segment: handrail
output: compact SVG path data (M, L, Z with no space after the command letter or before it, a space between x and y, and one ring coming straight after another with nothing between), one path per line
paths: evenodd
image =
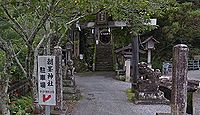
M171 75L172 69L172 61L165 61L164 63L163 61L162 70L162 74L165 75ZM200 70L200 60L188 60L188 70Z

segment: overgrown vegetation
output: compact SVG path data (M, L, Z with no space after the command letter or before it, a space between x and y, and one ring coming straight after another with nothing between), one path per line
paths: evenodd
M133 88L129 88L125 90L126 95L127 93L128 101L133 102L135 101L135 90L131 89Z
M32 113L33 109L33 98L29 96L23 96L19 98L14 98L11 100L10 107L11 114L16 115L30 115Z

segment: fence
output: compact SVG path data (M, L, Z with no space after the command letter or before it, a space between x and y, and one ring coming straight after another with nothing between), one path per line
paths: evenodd
M188 70L200 70L200 60L189 60L188 63Z
M172 74L172 61L165 61L164 63L163 61L162 70L162 75L171 76ZM200 60L188 60L188 70L200 70Z

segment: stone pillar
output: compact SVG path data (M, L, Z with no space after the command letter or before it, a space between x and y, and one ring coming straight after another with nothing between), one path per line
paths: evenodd
M193 115L200 115L200 89L197 89L197 91L193 93L193 97L192 99L193 103L192 101L193 105Z
M66 45L66 61L71 60L71 56L72 48L72 44L69 42L67 42Z
M72 48L73 48L71 43L69 42L67 42L66 47L66 64L64 69L65 73L63 76L63 99L66 100L79 100L80 98L80 92L77 88L75 84L75 77L73 73L74 73L74 69L75 69L73 65L73 60L71 60L72 52Z
M62 90L63 92L62 79L62 48L60 46L56 46L54 47L54 51L53 53L55 57L55 61L56 65L55 68L56 66L56 107L55 105L54 109L60 111L63 109L63 94Z
M126 81L129 82L130 82L130 59L129 59L125 61L126 69Z
M187 45L181 44L177 44L179 45L174 46L173 51L173 64L172 81L172 85L171 102L171 111L172 115L186 115L187 97L187 78L188 66L187 68L188 62L188 53L189 49L188 49Z
M147 62L149 67L151 68L152 67L151 64L151 49L148 49L148 55Z

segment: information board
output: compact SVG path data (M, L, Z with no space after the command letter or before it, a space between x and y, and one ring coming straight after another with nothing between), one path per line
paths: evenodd
M38 56L38 86L39 100L39 104L42 105L56 105L56 85L55 81L56 83L55 76L55 56Z

